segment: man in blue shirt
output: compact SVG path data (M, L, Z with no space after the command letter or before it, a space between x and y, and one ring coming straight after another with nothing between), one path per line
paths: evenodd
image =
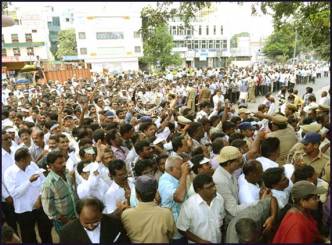
M180 211L181 205L185 200L186 196L187 184L187 177L190 171L189 165L187 162L183 163L183 159L178 156L171 156L167 158L165 165L165 173L160 177L158 190L161 198L161 206L166 207L171 209L174 219L176 223ZM177 231L174 235L172 240L172 244L182 244L187 243L186 239Z

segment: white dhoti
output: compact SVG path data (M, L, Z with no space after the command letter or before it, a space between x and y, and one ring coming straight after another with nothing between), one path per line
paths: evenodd
M242 98L243 100L247 100L248 96L248 92L240 92L240 98L239 96L240 101Z

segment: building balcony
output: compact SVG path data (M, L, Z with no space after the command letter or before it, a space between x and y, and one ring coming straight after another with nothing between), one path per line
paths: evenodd
M45 42L20 42L16 43L5 43L1 46L4 48L14 48L31 47L37 47L44 46L45 44Z

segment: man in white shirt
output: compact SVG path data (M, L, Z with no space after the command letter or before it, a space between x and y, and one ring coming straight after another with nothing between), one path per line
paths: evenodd
M35 229L35 224L38 224L39 235L43 243L52 243L52 239L51 232L52 226L50 221L42 209L40 196L43 182L45 178L43 174L45 170L41 170L34 162L31 162L31 156L27 148L20 148L15 153L15 163L6 169L4 181L9 193L13 198L15 211L21 231L22 242L27 243L37 243Z
M281 209L286 206L289 200L289 197L292 186L292 184L286 176L285 171L283 167L277 167L273 168L270 168L266 170L263 174L263 179L265 187L271 189L272 195L277 199L278 203L279 209Z
M2 210L4 214L6 223L10 226L17 232L17 227L15 214L14 212L13 199L8 191L8 189L5 184L4 181L4 175L5 171L11 166L15 164L13 153L10 148L11 148L11 140L10 136L5 132L7 131L2 131L2 165L1 163L2 171L2 178L1 189L2 197L1 204Z
M255 160L251 160L246 163L243 167L243 174L240 175L238 179L239 191L239 198L240 204L255 204L260 198L259 196L260 188L258 183L262 180L262 176L263 172L261 164L257 161Z
M80 199L86 198L88 197L92 197L96 198L103 201L103 197L109 187L101 177L99 171L98 172L99 167L100 167L98 163L95 162L91 163L88 161L82 161L78 164L77 169L78 173L82 176L82 181L77 187L77 193Z
M274 137L270 137L262 141L261 146L261 156L255 159L260 162L262 166L264 172L270 168L277 167L280 165L275 161L278 159L280 152L280 141L278 138Z
M179 216L177 222L177 227L182 234L186 236L190 243L221 243L221 228L223 224L223 220L225 216L224 201L220 194L217 193L215 185L211 176L205 174L201 174L196 176L193 182L194 189L196 193L182 204Z
M135 186L132 178L127 178L127 170L125 162L118 159L111 162L109 167L110 175L113 181L111 185L105 194L103 200L105 207L103 213L108 214L114 212L117 208L118 202L124 203L128 203L131 207L135 207L137 203L135 190Z
M213 101L214 109L212 110L217 111L219 111L220 107L224 104L224 95L223 97L221 89L217 89L216 93L213 97Z

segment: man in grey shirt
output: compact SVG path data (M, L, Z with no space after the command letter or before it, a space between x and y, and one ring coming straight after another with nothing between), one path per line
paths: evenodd
M273 224L276 219L278 210L278 206L277 201L273 196L266 196L255 205L246 208L238 213L231 221L228 226L226 236L226 243L239 243L239 236L236 230L236 226L237 222L244 218L248 219L252 219L256 224L258 229L256 230L261 231L263 227L263 234L271 230Z

